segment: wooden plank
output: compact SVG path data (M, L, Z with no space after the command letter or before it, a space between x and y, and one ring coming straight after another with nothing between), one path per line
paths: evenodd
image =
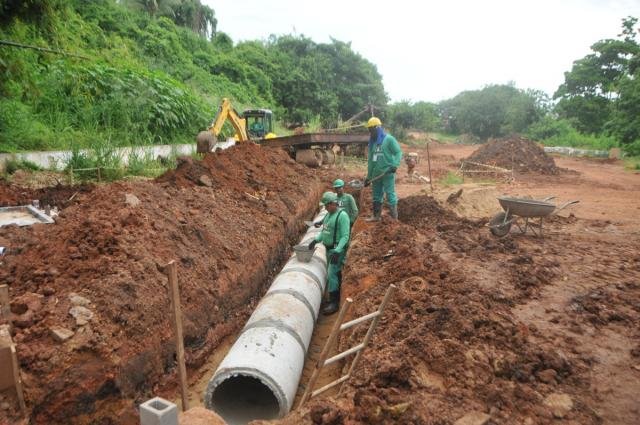
M0 319L7 321L10 321L10 304L9 289L8 285L4 284L0 286Z
M22 381L20 375L19 367L15 345L11 345L11 352L13 372L14 380L14 384L16 391L20 408L22 415L26 417L27 414L26 405L23 392Z
M11 350L12 344L8 344L0 343L0 352L0 391L13 387L15 382L13 373L12 360Z
M187 378L184 351L183 331L179 290L177 275L177 266L174 260L165 265L165 273L167 274L169 282L169 293L171 301L171 306L173 317L177 354L178 372L182 403L182 410L185 411L189 409L189 404L187 386Z
M367 144L369 140L369 134L352 134L330 133L306 133L306 134L278 137L270 139L265 139L259 143L264 147L277 147L303 145L341 144Z

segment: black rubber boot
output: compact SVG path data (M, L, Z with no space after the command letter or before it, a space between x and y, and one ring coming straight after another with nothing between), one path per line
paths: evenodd
M398 218L398 214L397 205L390 205L390 215L393 219L397 220Z
M329 315L333 314L338 311L339 307L340 299L340 294L339 289L338 291L334 291L329 293L329 297L330 301L329 302L324 308L322 312L325 315Z
M373 215L371 218L367 218L366 221L369 222L380 221L381 217L382 207L382 203L380 202L373 202Z

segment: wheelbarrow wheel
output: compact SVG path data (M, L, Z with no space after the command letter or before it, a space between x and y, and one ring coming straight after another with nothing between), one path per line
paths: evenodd
M500 212L493 217L489 223L490 230L493 235L497 237L503 237L509 233L511 227L512 221L508 219L506 212Z

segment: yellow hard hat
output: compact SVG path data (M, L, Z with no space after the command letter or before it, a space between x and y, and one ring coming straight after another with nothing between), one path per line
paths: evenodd
M368 121L366 125L367 128L375 127L383 125L380 119L376 117L371 117Z

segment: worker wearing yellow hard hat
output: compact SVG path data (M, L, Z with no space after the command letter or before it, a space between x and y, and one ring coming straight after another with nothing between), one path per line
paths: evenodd
M382 126L382 123L380 119L376 117L371 117L368 121L366 125L367 128L380 127Z
M368 167L367 176L365 180L365 186L372 185L373 208L373 216L367 221L379 221L381 218L382 207L385 195L390 208L390 216L395 219L398 217L397 206L398 199L395 191L395 173L400 164L402 156L402 152L396 138L384 131L381 120L376 117L371 117L368 121L366 125L369 130L370 136L368 147Z

